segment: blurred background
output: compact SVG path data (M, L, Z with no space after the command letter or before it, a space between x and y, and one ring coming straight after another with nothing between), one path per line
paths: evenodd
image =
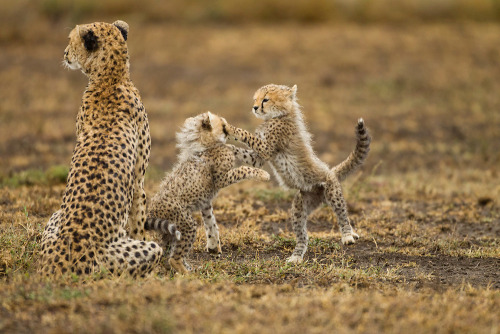
M64 182L75 141L75 118L87 80L81 72L64 70L62 59L69 32L76 24L121 19L130 24L128 44L131 57L131 78L140 91L149 116L152 138L152 152L148 178L157 179L175 163L175 133L185 118L209 110L225 117L229 122L251 131L260 123L250 112L254 90L268 83L298 85L298 96L320 157L332 166L343 160L354 147L354 126L358 117L364 118L373 135L373 147L364 172L388 178L425 171L427 176L448 179L454 183L478 178L498 182L498 168L500 161L500 66L500 0L316 0L276 1L128 0L20 0L14 1L0 0L0 183L33 183L48 177ZM419 178L419 182L425 183L433 180Z

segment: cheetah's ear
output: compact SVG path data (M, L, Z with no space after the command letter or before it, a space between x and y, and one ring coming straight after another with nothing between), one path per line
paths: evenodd
M202 123L202 129L209 131L213 130L212 129L211 120L211 114L209 111L206 116L203 118Z
M294 85L291 89L291 96L290 96L293 101L296 98L297 86L298 85Z
M79 34L83 41L85 49L90 52L97 50L98 46L98 39L91 28L90 27L78 26L78 30Z
M118 20L113 23L113 25L114 25L119 29L125 41L127 41L128 34L129 30L129 26L126 22L119 20Z

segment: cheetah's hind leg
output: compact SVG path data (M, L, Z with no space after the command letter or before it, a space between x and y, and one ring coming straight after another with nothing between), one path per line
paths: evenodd
M118 274L125 272L129 274L133 277L143 277L154 269L160 262L163 252L162 248L154 242L149 242L127 238L128 239L122 239L112 243L106 250L102 260L100 261L104 267L112 273Z
M150 209L148 216L153 217L161 223L161 221L168 222L168 227L176 227L175 238L176 239L171 248L168 262L173 269L180 273L187 273L189 270L189 265L185 264L185 260L191 249L196 236L197 225L190 212L175 199L167 198L157 203ZM151 228L152 217L146 221L147 230ZM165 232L165 225L160 229ZM173 231L167 230L170 234Z
M290 212L292 227L297 239L295 248L292 255L286 261L290 263L302 263L303 257L307 250L308 244L307 219L309 215L321 202L317 193L300 191L295 195Z
M53 213L46 226L43 232L42 237L42 245L41 252L42 256L41 267L40 269L43 274L49 276L54 272L55 268L49 259L49 251L54 243L58 238L59 234L59 230L61 210L59 210Z
M350 223L347 211L347 206L344 198L342 193L342 189L340 183L336 178L333 178L326 183L325 188L324 194L325 200L332 208L336 214L340 229L341 233L341 240L344 245L349 245L355 243L356 239L359 239L359 235L354 232Z
M191 268L186 259L193 245L196 235L197 229L197 225L190 212L177 205L173 205L170 209L171 217L175 217L178 219L171 219L174 223L180 233L180 239L176 241L172 248L169 263L171 267L181 274L185 274L189 272Z
M190 251L194 242L196 235L197 226L191 214L187 212L183 211L182 212L178 222L176 222L177 227L181 234L180 239L173 246L170 257L168 262L173 269L178 272L182 274L186 274L191 270L191 266L187 263L186 258Z

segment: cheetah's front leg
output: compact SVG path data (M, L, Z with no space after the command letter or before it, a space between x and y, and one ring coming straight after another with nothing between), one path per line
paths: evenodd
M151 141L149 133L149 127L146 116L144 123L143 121L141 134L138 139L138 144L137 159L135 167L135 173L132 204L128 220L130 235L131 238L141 240L145 240L145 233L144 228L146 220L146 194L144 190L144 177L149 161L149 150L151 145Z
M201 211L204 222L206 235L207 238L206 251L210 253L217 253L217 257L221 257L220 256L222 252L221 249L221 245L219 237L219 231L213 211L212 203L208 201L204 206Z
M259 157L265 161L269 161L273 157L276 152L276 142L277 142L275 134L269 133L266 135L270 138L263 139L258 137L254 134L242 129L235 127L228 123L224 124L225 131L228 135L240 140L247 145L258 154Z
M231 148L236 158L246 164L259 168L263 166L265 162L255 151L246 149L229 144L226 145Z
M146 219L146 195L143 187L144 183L144 179L142 176L141 181L136 181L134 188L133 198L132 202L132 206L130 211L128 223L129 225L130 237L134 239L141 240L145 240L144 226Z
M229 170L222 178L217 185L217 189L221 189L230 185L246 179L255 179L263 181L269 181L270 177L269 173L261 169L256 168L247 166L240 166L240 167Z

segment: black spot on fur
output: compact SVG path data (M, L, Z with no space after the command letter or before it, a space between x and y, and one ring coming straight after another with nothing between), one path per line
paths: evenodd
M87 51L92 52L97 50L98 46L98 39L97 37L92 30L89 30L82 38L84 42L84 45Z

